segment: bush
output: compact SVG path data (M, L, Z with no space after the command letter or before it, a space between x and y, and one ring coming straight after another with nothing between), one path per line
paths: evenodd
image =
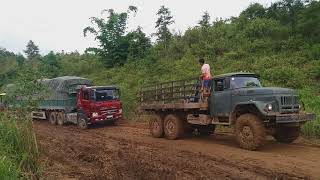
M320 99L319 92L316 91L316 90L310 88L306 88L301 90L300 91L301 100L304 102L306 110L309 112L313 112L316 113L317 117L317 118L315 121L309 122L304 125L302 129L303 135L308 136L306 137L320 138Z
M28 179L37 179L38 175L38 153L37 144L32 124L32 120L29 116L24 112L20 112L8 111L9 112L1 113L0 116L0 179L18 179L18 177L22 177ZM2 176L5 178L1 178Z

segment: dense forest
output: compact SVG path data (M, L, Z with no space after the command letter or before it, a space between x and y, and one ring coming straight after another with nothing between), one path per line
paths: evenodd
M25 55L12 53L3 48L0 49L0 86L4 87L10 83L14 83L19 74L29 71L38 72L39 77L48 78L67 75L86 77L94 80L95 84L102 85L116 84L121 88L125 111L128 119L133 119L138 105L137 95L140 87L146 84L159 81L166 81L198 76L200 68L197 60L202 57L210 64L214 75L223 73L241 71L248 71L260 74L263 84L267 86L273 86L288 87L298 89L308 111L316 112L320 117L320 1L293 0L283 0L266 7L258 3L252 4L241 12L239 16L226 19L211 19L207 11L199 19L198 25L187 30L183 33L173 33L169 26L175 22L170 10L162 5L156 13L158 18L154 25L157 30L151 37L147 36L141 27L129 32L127 26L129 20L134 22L134 14L139 12L138 7L130 6L126 12L117 12L112 9L103 10L103 18L93 16L90 20L93 25L83 29L84 37L93 36L98 43L99 47L88 47L83 54L76 52L51 52L45 55L39 55L39 47L31 39L26 47ZM320 118L317 121L306 125L303 133L308 136L320 136ZM156 39L155 43L150 39Z

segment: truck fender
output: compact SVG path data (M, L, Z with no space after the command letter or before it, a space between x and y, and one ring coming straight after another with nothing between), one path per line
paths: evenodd
M86 113L82 108L79 108L78 111L78 115L82 115L83 116L87 119L89 118Z
M233 124L234 124L236 120L239 115L239 114L252 113L257 115L258 116L263 116L267 113L263 110L265 103L261 104L263 103L256 101L252 101L248 102L244 102L236 104L233 108L232 112L229 117L232 123Z

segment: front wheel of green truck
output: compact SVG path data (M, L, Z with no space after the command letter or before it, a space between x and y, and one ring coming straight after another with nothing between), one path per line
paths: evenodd
M151 115L149 122L149 127L151 135L156 138L159 138L163 137L164 133L164 125L163 120L159 115L153 114L155 115Z
M263 145L266 139L266 130L263 124L263 123L259 117L253 114L248 113L240 116L236 121L235 127L235 131L236 139L240 147L249 150L255 150L259 148L259 147Z
M168 115L167 115L164 121L164 132L167 139L173 140L177 139L183 135L184 133L184 125L182 119L181 119L177 116L170 114Z
M287 127L283 126L285 127L280 127L276 128L276 132L274 136L277 142L284 143L291 143L299 137L300 133L300 127Z

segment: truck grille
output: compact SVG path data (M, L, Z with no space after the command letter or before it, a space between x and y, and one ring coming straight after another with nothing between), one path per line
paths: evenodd
M109 109L107 110L101 110L101 113L104 114L113 114L118 112L118 109Z
M280 99L280 112L283 113L291 113L299 111L299 101L298 96L281 96Z

